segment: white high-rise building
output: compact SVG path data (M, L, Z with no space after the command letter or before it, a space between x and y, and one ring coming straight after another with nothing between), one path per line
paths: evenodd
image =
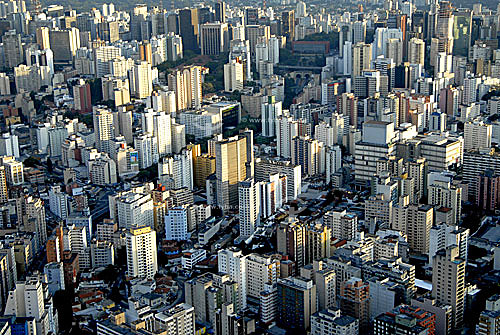
M157 141L157 148L159 157L163 157L168 154L172 153L172 133L171 126L172 122L170 114L163 112L155 112L151 109L147 109L142 115L142 131L145 133L149 133L153 135Z
M173 73L168 75L168 84L169 90L174 91L177 99L177 110L184 110L189 108L193 108L197 109L201 108L202 98L202 67L193 65L178 70Z
M168 240L184 241L188 240L188 218L187 207L186 206L182 207L178 207L174 208L168 210L168 212L165 216L164 224L165 226L165 239Z
M238 285L238 305L236 310L241 310L246 308L247 304L247 273L246 275L247 268L247 264L246 262L247 256L243 256L242 252L238 249L233 247L232 248L220 250L218 253L218 269L219 273L225 274L229 275L231 280L235 281Z
M95 65L96 69L95 72L97 77L100 78L106 75L111 73L110 66L110 61L120 57L121 55L121 48L117 47L109 45L110 46L104 46L94 49L94 53Z
M185 187L192 190L194 186L193 177L193 155L191 150L187 149L182 149L181 153L166 157L161 160L158 165L158 175L160 182L164 185L172 186L172 188L177 189Z
M139 227L130 229L126 236L127 266L127 275L131 277L145 278L152 279L158 270L157 259L157 255L156 232L149 227Z
M408 62L411 64L419 64L423 66L425 63L425 43L423 40L416 38L411 38L409 42L408 51Z
M69 215L68 196L65 192L62 192L60 186L52 186L49 190L48 195L49 193L49 203L50 211L54 214L61 219L65 219Z
M4 133L0 138L0 155L3 156L14 156L15 158L19 158L20 156L18 140L18 136L8 133Z
M244 86L244 78L243 65L239 60L231 59L230 62L224 65L224 89L226 92L241 91Z
M276 126L277 146L277 155L286 158L291 158L292 156L293 143L292 142L293 138L299 135L298 128L298 122L294 120L292 116L283 116L278 118Z
M0 95L9 95L11 94L10 85L10 80L8 76L4 73L0 73Z
M150 96L153 90L153 75L152 71L151 64L146 61L137 61L131 69L129 78L130 82L130 88L131 94L137 98L142 99Z
M98 107L94 107L93 114L93 119L94 129L96 148L101 152L105 152L111 154L112 150L111 140L115 138L115 126L113 122L113 116L112 111L108 109L101 106L96 106Z
M271 137L276 136L277 120L282 116L282 101L276 101L274 96L269 96L268 101L262 104L261 112L262 126L262 136Z
M239 183L238 193L239 191L239 216L240 236L245 237L250 237L255 231L256 227L260 222L260 192L259 184L255 183L253 179L249 179Z
M464 128L464 150L474 150L487 149L491 148L492 128L492 124L487 124L482 121L471 121L465 123Z
M54 294L56 291L65 289L63 263L59 262L53 262L45 265L44 268L44 273L47 278L47 283L50 294Z
M175 306L164 311L160 313L155 314L155 324L161 327L161 329L166 329L170 333L178 335L190 335L196 333L195 322L195 308L187 304L183 303Z
M456 245L459 250L459 257L466 260L468 255L468 251L469 229L463 228L456 226L450 225L443 223L439 223L435 225L430 229L429 258L428 256L429 262L431 262L433 258L439 250L444 249L452 245Z
M137 227L150 226L151 228L154 224L153 209L153 201L150 194L137 193L130 191L123 194L120 194L114 197L110 197L110 210L114 215L115 207L117 216L116 219L120 228L130 229Z
M134 138L134 148L138 151L139 165L141 169L148 168L154 164L158 163L159 159L158 148L158 142L155 136L153 136L149 133L143 133Z

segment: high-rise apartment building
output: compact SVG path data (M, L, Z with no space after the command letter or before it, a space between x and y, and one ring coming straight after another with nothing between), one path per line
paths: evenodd
M243 65L240 61L232 59L230 62L224 65L224 89L226 92L241 91L244 86L244 78Z
M150 96L153 89L152 75L152 71L151 64L146 61L136 61L130 72L130 88L131 94L137 98L142 99L146 98Z
M156 232L149 227L136 227L131 229L127 232L126 239L127 263L127 275L131 277L145 278L152 279L158 270L157 257Z
M341 310L346 314L359 320L360 331L366 331L369 324L369 307L370 309L369 301L370 297L368 284L363 282L360 278L353 277L343 283L340 289L340 302Z
M13 68L24 62L24 51L22 45L21 39L21 35L17 34L15 30L11 30L7 32L2 36L3 49L4 47L5 63L6 67Z
M465 291L465 274L466 260L459 257L460 249L455 245L451 245L444 249L439 250L433 258L432 293L433 297L437 299L438 302L451 305L452 309L452 320L451 324L453 329L458 329L463 325L464 317Z
M93 117L94 131L96 144L96 148L101 152L112 153L112 147L111 142L115 137L113 114L110 110L101 106L95 106L93 112Z
M476 151L482 149L487 149L491 147L492 129L492 124L487 124L482 121L469 121L464 124L464 150L472 150Z
M240 236L245 237L250 237L255 231L260 222L260 192L259 183L255 183L253 179L247 179L240 182L238 187L239 201L239 216Z
M175 71L175 72L168 75L168 86L170 90L175 92L177 109L180 111L192 108L198 109L201 108L202 98L202 70L201 66L196 66L192 65Z
M306 227L300 222L291 220L288 222L281 222L277 229L277 249L278 253L288 256L295 264L296 269L299 269L306 264Z
M354 45L353 50L352 74L352 77L355 78L361 75L364 70L369 70L371 66L372 56L372 49L371 44L366 44L361 42Z

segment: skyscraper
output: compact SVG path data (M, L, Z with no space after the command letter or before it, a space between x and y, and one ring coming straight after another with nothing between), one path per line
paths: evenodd
M219 55L220 53L228 51L229 45L229 34L228 27L227 23L207 23L200 25L200 35L201 55Z
M217 1L215 4L215 21L217 21L223 23L225 22L226 12L226 6L225 2L221 1Z
M295 14L294 10L287 10L289 11L284 11L282 14L282 32L283 36L286 36L288 41L293 41L295 36Z
M239 183L239 214L240 236L245 237L250 237L255 231L256 227L260 222L260 203L259 184L255 183L253 179L247 179Z
M130 84L131 94L137 98L142 99L150 96L153 89L152 84L152 73L151 64L146 61L136 61L130 73Z
M238 187L239 183L247 178L247 172L246 168L247 158L247 139L243 136L237 136L219 141L215 143L216 160L217 194L217 205L221 207L223 211L235 211L238 205Z
M15 30L11 30L7 32L2 36L2 42L4 46L4 51L5 57L6 67L10 68L14 68L20 64L24 61L24 54L21 39L21 35L17 34Z
M341 309L345 314L358 319L360 323L360 333L366 330L369 324L369 301L370 297L369 292L369 284L364 282L359 278L353 277L343 283L340 289L341 304Z
M126 236L127 266L127 275L131 277L145 278L152 279L158 270L157 257L156 232L149 227L137 227L130 229Z
M113 120L113 116L112 112L108 109L101 106L95 106L93 112L93 118L94 130L96 145L97 149L102 152L111 153L111 145L110 141L115 138L115 134Z
M224 89L226 92L241 91L244 86L244 76L243 65L241 61L232 59L230 62L224 65Z
M179 11L179 33L183 40L184 49L194 51L198 50L199 29L198 14L198 9L186 8Z
M361 42L354 45L353 50L352 76L354 78L361 75L364 70L369 70L371 65L372 55L371 44L366 44Z
M312 314L316 313L316 297L317 299L316 286L313 281L300 277L289 277L284 279L279 279L277 285L278 290L277 317L278 326L288 329L292 329L299 332L304 332L310 328L311 316Z
M201 66L191 65L175 71L175 72L168 75L168 86L170 90L175 92L177 109L179 111L191 108L199 109L201 107L202 97L202 78L201 74L202 70Z
M442 249L437 252L433 259L432 291L432 295L439 303L448 304L452 306L452 327L457 330L463 325L464 317L465 291L465 272L466 260L459 257L459 248L455 245L449 245L446 249Z

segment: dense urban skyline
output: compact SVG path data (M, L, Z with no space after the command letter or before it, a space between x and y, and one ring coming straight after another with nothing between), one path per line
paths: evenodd
M500 5L498 1L392 0L365 2L308 0L126 2L5 0L0 2L0 321L0 335L92 334L195 335L305 334L316 335L447 335L464 334L499 335L500 325Z

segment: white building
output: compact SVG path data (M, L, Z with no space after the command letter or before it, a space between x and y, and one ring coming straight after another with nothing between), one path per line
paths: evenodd
M213 135L222 133L222 115L218 111L198 110L194 110L190 111L187 111L179 114L178 122L186 127L185 130L186 134L193 135L197 139L208 137L212 137Z
M154 164L158 163L159 159L158 148L158 142L156 137L149 133L142 133L134 138L134 148L138 151L139 167L142 169L148 168Z
M54 214L61 219L65 219L69 214L68 195L64 192L62 192L60 186L51 186L48 192L49 196L49 203L50 211Z
M188 229L187 206L177 207L168 210L164 220L165 232L165 239L168 240L185 241L189 239L188 233Z
M491 148L492 128L492 124L486 124L482 121L471 121L465 123L464 128L464 150L475 150L486 149Z
M239 195L239 216L240 236L245 237L249 237L255 232L256 226L260 224L260 191L259 184L255 183L253 179L249 179L239 183L238 191Z
M334 334L351 335L355 335L359 334L359 321L353 317L345 315L341 317L341 313L340 309L328 309L326 310L317 312L311 316L311 335L329 335Z
M262 104L261 112L262 126L262 136L272 137L276 136L277 122L278 118L282 116L282 101L276 101L274 96L269 96L268 101Z
M44 273L47 278L47 283L49 292L53 295L56 291L65 289L64 275L63 264L60 262L54 262L44 265Z
M165 157L158 163L158 176L162 184L169 186L174 189L184 188L185 187L192 191L194 186L193 177L193 157L192 150L188 149L182 149L180 153Z
M228 274L231 280L235 281L238 285L239 288L238 293L238 302L239 308L236 310L245 309L247 305L247 281L246 268L247 270L246 259L247 257L242 254L241 250L234 248L224 249L218 252L218 269L219 273Z
M226 92L241 91L244 87L244 78L243 65L240 61L232 59L230 62L224 65L224 89Z
M113 211L116 205L117 220L119 227L127 229L138 227L148 226L152 227L154 223L153 214L153 200L149 194L136 193L131 191L118 195L115 197L110 197L110 211Z
M18 137L19 136L8 133L3 133L0 139L0 155L3 156L15 156L13 157L18 158L20 157L20 153L18 141Z
M135 277L152 279L158 270L157 259L157 255L156 232L149 227L139 227L135 228L131 228L127 233L126 238L127 264L127 275L131 277Z

